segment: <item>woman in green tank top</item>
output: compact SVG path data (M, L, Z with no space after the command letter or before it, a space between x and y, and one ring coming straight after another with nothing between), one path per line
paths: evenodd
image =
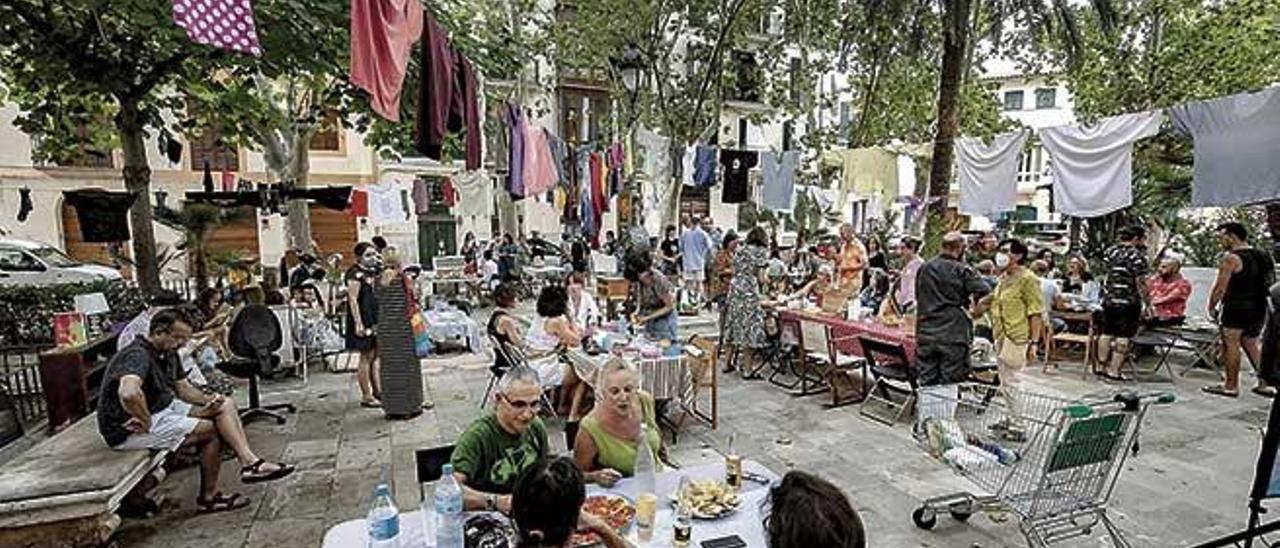
M605 364L598 373L596 407L581 422L581 426L574 443L574 459L588 480L608 487L622 477L628 477L633 474L642 422L647 427L648 444L654 452L654 461L660 470L661 437L656 421L655 405L653 397L639 389L639 374L635 369L620 359L614 359Z

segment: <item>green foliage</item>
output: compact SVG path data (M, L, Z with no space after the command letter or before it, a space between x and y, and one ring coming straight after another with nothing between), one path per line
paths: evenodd
M74 311L74 296L91 293L104 293L111 311L105 317L109 323L127 322L147 307L143 294L135 287L121 281L103 281L91 283L65 284L50 286L0 286L0 345L53 345L53 314Z
M1173 250L1185 256L1184 264L1189 266L1216 267L1222 250L1218 234L1217 226L1222 223L1231 221L1243 223L1249 231L1250 245L1260 249L1269 249L1271 244L1266 235L1266 225L1264 212L1258 207L1223 208L1209 215L1184 218L1171 229L1168 245Z

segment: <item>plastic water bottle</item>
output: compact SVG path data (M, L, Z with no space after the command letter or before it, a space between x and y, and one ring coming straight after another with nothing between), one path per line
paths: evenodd
M435 489L435 511L437 522L435 530L437 548L464 548L464 537L462 517L463 504L461 488L454 477L454 471L451 464L444 464L442 468L442 477Z
M373 548L395 548L399 546L399 535L400 529L399 512L392 499L391 492L387 484L383 483L375 486L372 506L367 516L369 536L368 547Z
M636 481L638 495L636 499L636 521L639 540L646 543L652 538L656 515L657 498L656 491L656 464L653 452L648 441L648 426L642 422L642 426L636 448L636 458L634 468L634 477Z

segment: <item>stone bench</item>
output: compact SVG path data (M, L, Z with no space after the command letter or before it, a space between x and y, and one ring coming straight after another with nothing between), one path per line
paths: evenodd
M0 468L0 546L23 548L48 547L89 547L103 544L121 521L115 513L122 499L153 470L160 470L168 451L114 451L107 447L98 433L96 414L91 414L18 456Z

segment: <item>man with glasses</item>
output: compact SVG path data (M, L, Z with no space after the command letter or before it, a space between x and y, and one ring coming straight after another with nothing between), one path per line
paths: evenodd
M507 515L511 508L511 494L516 480L524 471L549 454L549 444L545 425L538 416L542 392L537 373L526 366L518 366L508 371L499 382L496 390L494 411L474 421L459 438L451 457L456 479L463 487L464 510L499 511Z

